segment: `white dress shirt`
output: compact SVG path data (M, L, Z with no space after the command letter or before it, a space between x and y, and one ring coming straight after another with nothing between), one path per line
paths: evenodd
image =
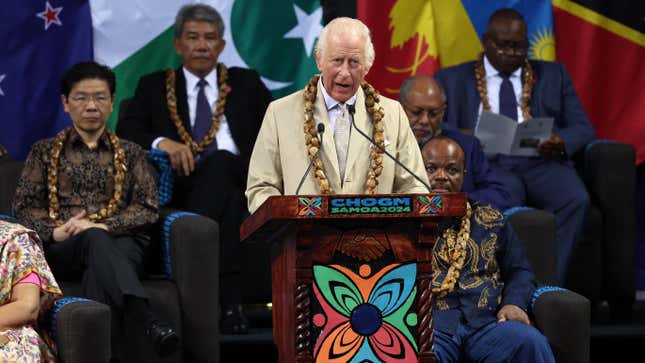
M491 109L492 112L499 113L499 95L502 79L498 72L489 61L485 55L484 57L484 67L486 75L487 94ZM509 78L513 87L516 99L517 107L518 123L522 123L524 120L521 108L521 103L522 85L521 76L522 68L520 68L513 72ZM480 103L478 115L481 115L484 106Z
M197 97L199 90L198 83L200 79L191 73L185 68L182 68L186 81L187 100L189 111L189 120L191 128L194 127L196 114ZM233 140L227 120L223 113L220 119L220 127L216 135L217 144L218 150L227 150L234 154L239 154L239 149ZM209 74L204 77L208 84L204 88L205 94L209 104L214 113L219 91L218 86L216 69L213 69ZM157 148L159 142L163 140L162 136L153 141L152 147Z

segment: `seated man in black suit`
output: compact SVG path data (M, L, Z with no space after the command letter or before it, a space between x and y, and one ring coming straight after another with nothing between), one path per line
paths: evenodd
M148 149L159 149L167 152L176 175L174 191L171 206L195 212L212 218L220 223L221 257L220 271L223 313L221 329L225 333L244 333L249 328L241 308L239 233L240 224L248 213L244 193L250 155L266 109L272 97L255 71L236 67L228 68L217 61L225 45L223 20L216 10L205 4L191 4L181 8L176 16L174 47L184 62L180 68L152 73L141 78L133 100L123 112L117 128L119 136L131 140Z

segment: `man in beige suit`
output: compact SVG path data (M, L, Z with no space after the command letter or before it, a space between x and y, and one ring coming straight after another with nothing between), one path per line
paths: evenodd
M428 191L425 186L393 161L351 126L352 118L356 127L364 132L398 159L427 184L427 178L420 152L405 112L397 101L379 95L364 79L374 61L374 50L368 28L359 20L347 18L336 18L322 30L315 51L316 62L321 75L312 77L305 89L275 101L269 105L251 157L246 194L250 211L254 212L271 195L294 195L311 160L315 158L312 169L297 194L423 193ZM316 154L320 147L318 131L323 123L322 150Z

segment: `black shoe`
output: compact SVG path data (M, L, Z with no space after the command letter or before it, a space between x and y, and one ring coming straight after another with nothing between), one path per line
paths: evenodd
M166 322L158 320L153 320L146 326L146 333L151 339L158 354L162 357L170 355L176 351L179 343L179 338L175 331Z
M241 305L234 305L224 310L223 316L221 322L221 334L247 334L249 327L249 322L243 310Z

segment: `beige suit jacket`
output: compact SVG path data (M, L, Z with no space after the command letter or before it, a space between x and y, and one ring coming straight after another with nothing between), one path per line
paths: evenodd
M267 110L250 161L246 195L248 199L248 208L252 214L269 197L275 195L293 195L310 162L305 146L304 127L304 101L303 90L271 102ZM320 154L328 180L333 191L339 194L360 194L366 191L367 172L369 167L371 142L352 129L351 133L344 181L341 185L337 155L334 142L333 133L322 93L319 88L314 109L314 122L324 122L323 148ZM397 101L381 96L379 104L384 110L384 129L386 150L427 183L427 177L419 148L403 109ZM424 193L428 190L416 179L384 154L383 159L384 169L378 181L377 193ZM357 95L354 119L355 125L368 135L373 135L373 127L365 106L365 94L360 88ZM298 194L320 194L315 176L311 172L305 180Z

